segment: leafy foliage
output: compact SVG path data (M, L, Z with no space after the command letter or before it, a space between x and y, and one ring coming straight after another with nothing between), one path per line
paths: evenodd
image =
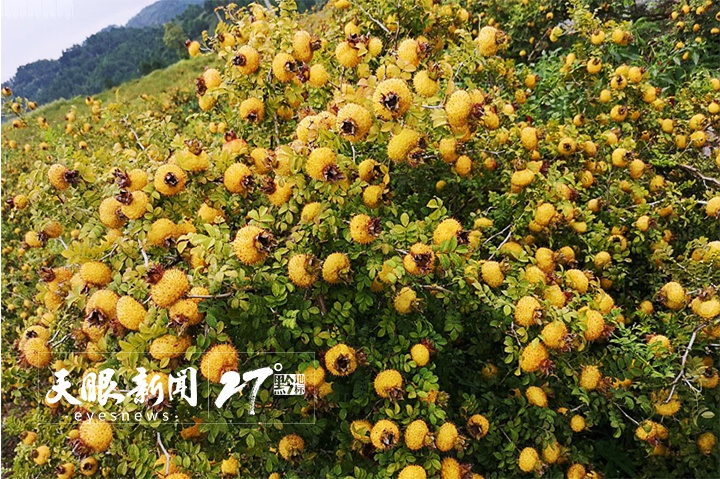
M313 15L300 15L291 0L270 11L259 5L219 8L222 21L187 50L210 65L196 81L130 101L89 99L56 125L29 111L34 105L6 90L3 108L16 119L3 131L3 396L6 438L36 430L36 441L16 444L12 473L22 478L49 473L57 464L96 457L104 474L151 478L171 444L174 466L192 477L217 477L234 457L240 476L391 478L426 477L716 477L718 472L718 338L720 334L720 158L718 139L720 81L702 53L717 48L716 5L701 3L627 12L625 2L550 2L541 9L531 2L379 2L338 0ZM263 361L284 362L288 370L326 374L303 395L280 400L261 389L259 415L251 417L243 400L200 411L181 403L164 406L176 419L112 423L113 439L106 454L90 452L71 440L79 426L68 405L50 407L42 402L53 369L64 367L76 375L109 366L128 373L138 366L169 374L186 365L200 367L218 346L262 354ZM92 303L103 289L144 303L147 310L136 330L124 327ZM171 269L208 294L188 294L167 308L158 298L159 283ZM678 48L675 13L698 22L699 41ZM169 335L187 344L175 358L153 356L152 350ZM199 299L199 324L172 313L181 301ZM120 201L139 191L148 202L134 219ZM110 269L106 284L87 282L96 260ZM51 462L36 465L31 456L41 444L50 447ZM200 403L218 395L220 384L200 388ZM55 284L44 267L72 278ZM52 349L46 365L36 351L44 345ZM230 367L243 371L256 363L244 359ZM409 431L422 431L427 426L416 447ZM128 403L105 410L144 409ZM83 404L84 412L100 412L96 404ZM29 332L48 339L26 343ZM100 317L100 333L87 326Z

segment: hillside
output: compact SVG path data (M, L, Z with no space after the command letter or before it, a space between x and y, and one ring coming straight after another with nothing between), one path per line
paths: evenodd
M168 66L187 56L183 43L187 39L200 39L203 31L214 32L218 21L214 12L217 7L228 4L229 0L161 0L142 10L124 26L110 26L89 37L82 43L65 50L60 58L55 60L40 60L21 66L13 77L1 86L10 88L18 95L43 104L62 98L71 98L78 95L92 95ZM306 0L297 3L300 11L308 10L315 6L325 4L322 0ZM240 6L250 4L249 0L234 2Z
M140 28L161 25L170 21L182 13L191 5L202 5L204 0L161 0L144 8L127 22L125 26L129 28Z
M144 76L124 83L117 87L105 90L91 97L102 102L127 102L130 107L137 107L145 102L144 98L153 97L162 100L179 90L185 94L191 93L193 81L213 61L205 57L181 60L168 67L156 70ZM58 127L63 124L65 116L70 111L87 111L86 96L76 96L70 99L60 99L41 106L25 118L30 123L35 123L38 118L45 118L49 124ZM33 141L33 137L37 132L32 129L23 129L16 132L15 138L22 143Z
M65 50L58 60L40 60L20 67L12 79L3 84L21 96L32 99L42 105L61 98L71 98L78 95L92 95L173 64L186 55L181 42L188 38L199 38L203 30L213 31L218 20L213 12L218 5L230 3L226 0L207 0L200 6L197 0L182 0L185 5L183 14L174 17L174 36L179 46L165 40L165 29L157 23L170 15L170 8L162 0L151 6L158 6L148 12L141 12L125 26L108 27L89 37L82 43ZM133 25L149 25L137 28Z

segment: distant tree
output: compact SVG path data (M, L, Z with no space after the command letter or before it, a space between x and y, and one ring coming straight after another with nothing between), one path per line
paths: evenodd
M170 50L175 51L182 59L188 56L186 47L184 43L187 38L187 35L179 23L169 22L164 25L164 29L163 42Z

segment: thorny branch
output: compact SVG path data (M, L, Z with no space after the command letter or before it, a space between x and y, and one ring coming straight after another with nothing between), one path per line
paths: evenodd
M171 457L164 445L163 445L161 437L160 432L157 432L157 442L160 447L166 458L165 471L165 475L169 475L169 470L171 461Z
M671 385L671 389L669 394L663 403L664 404L669 403L673 396L675 392L678 382L684 377L685 373L685 367L687 359L698 334L700 330L701 330L707 326L707 323L703 323L696 327L693 332L685 352L684 353L681 360L681 369L673 381Z
M696 168L690 165L684 164L680 166L686 170L692 173L703 181L703 183L712 183L720 187L720 180L710 177L704 175Z
M365 14L375 23L387 34L391 33L389 29L387 27L374 17L361 6L363 5L356 4L361 11Z

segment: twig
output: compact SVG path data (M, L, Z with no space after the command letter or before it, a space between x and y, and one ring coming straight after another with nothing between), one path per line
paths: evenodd
M143 257L145 267L147 267L149 266L149 262L147 254L144 249L140 240L138 238L138 242L140 249L141 253Z
M103 260L113 255L116 250L117 250L118 246L117 242L113 247L110 252L101 258L101 260Z
M387 34L391 33L389 29L387 27L374 17L361 6L363 5L356 4L357 7L365 14L375 23Z
M223 293L215 295L187 295L186 298L189 299L213 299L230 297L234 295L234 292L226 292L228 293Z
M613 402L613 406L614 404L623 415L630 420L636 425L639 425L639 422L634 419L625 412L620 406Z
M685 367L688 356L696 339L698 332L707 326L707 323L703 323L695 328L693 332L685 352L682 357L681 362L681 369L673 381L671 385L671 389L669 394L663 404L669 403L673 396L675 392L678 382L684 377L685 371Z
M68 249L68 247L67 245L61 237L59 237L57 238L66 250Z
M428 290L435 291L441 291L447 293L452 293L451 291L443 287L436 285L422 285L421 287Z
M512 229L510 229L510 230L502 242L498 246L493 254L488 258L489 260L493 258L496 253L502 248L502 246L508 242L512 234Z
M487 238L483 244L486 244L491 240L503 233L509 228L511 228L512 224L510 224L497 233L494 234Z
M713 183L717 186L720 186L720 180L710 177L705 176L696 168L690 165L683 164L685 165L681 165L682 168L694 174L701 179L704 183L708 182Z
M160 447L166 458L165 471L165 475L169 475L169 471L171 459L171 457L167 450L163 444L161 438L160 432L157 432L157 440L158 444Z
M68 333L62 338L56 342L55 343L51 343L51 345L53 348L63 343L70 335L70 333Z

